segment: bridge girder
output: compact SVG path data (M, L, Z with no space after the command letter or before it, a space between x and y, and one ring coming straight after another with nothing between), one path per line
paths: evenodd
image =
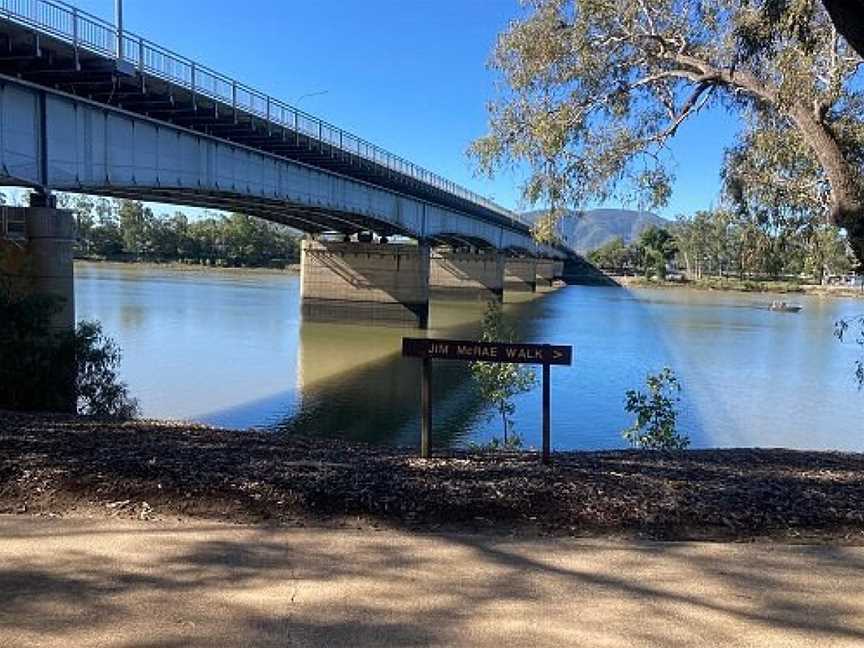
M549 256L565 257L561 250L537 246L522 226L507 226L348 176L325 170L202 133L17 80L0 76L0 109L4 118L0 130L0 180L42 188L241 211L310 232L333 230L348 233L365 229L422 239L471 241L502 250L520 249Z

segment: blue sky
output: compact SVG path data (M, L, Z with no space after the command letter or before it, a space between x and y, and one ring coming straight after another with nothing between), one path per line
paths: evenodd
M512 208L519 208L518 178L506 173L491 181L476 176L464 152L472 140L486 131L486 102L493 96L495 77L485 66L496 36L521 10L516 0L278 0L124 0L125 28L302 108ZM676 161L677 180L671 204L659 214L669 217L707 207L717 200L723 148L732 142L737 121L719 110L701 115L698 120L684 126L671 147ZM112 19L114 0L76 0L73 4L100 17ZM324 95L299 97L325 91Z

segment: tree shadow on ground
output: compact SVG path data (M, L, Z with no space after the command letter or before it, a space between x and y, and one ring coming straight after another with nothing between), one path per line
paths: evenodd
M506 539L472 535L411 535L392 531L364 533L318 529L290 530L259 527L191 526L154 529L147 524L102 522L92 534L92 523L4 517L3 561L0 565L0 645L101 645L146 647L255 645L264 646L593 645L623 646L762 645L854 645L864 643L864 551L858 548L649 543L611 543Z

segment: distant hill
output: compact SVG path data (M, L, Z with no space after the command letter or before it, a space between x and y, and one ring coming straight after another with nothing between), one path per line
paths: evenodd
M581 212L570 212L566 228L568 240L580 254L585 254L600 247L618 236L627 244L636 240L642 231L652 225L661 226L669 226L670 222L652 213L620 209L597 209ZM539 210L525 213L525 216L532 219L545 212Z

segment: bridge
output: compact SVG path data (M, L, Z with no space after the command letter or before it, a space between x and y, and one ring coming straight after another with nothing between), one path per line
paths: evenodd
M30 243L52 285L71 268L71 253L58 252L73 239L70 215L54 209L49 192L63 191L242 212L306 232L301 262L303 314L308 318L427 326L429 294L475 298L501 297L505 289L534 291L539 283L549 288L572 253L565 244L541 245L532 240L530 222L473 192L335 126L124 29L121 2L113 23L54 0L0 0L0 184L29 187L38 191L26 218L33 223ZM392 237L405 237L410 243L388 243ZM54 253L38 251L44 245Z

